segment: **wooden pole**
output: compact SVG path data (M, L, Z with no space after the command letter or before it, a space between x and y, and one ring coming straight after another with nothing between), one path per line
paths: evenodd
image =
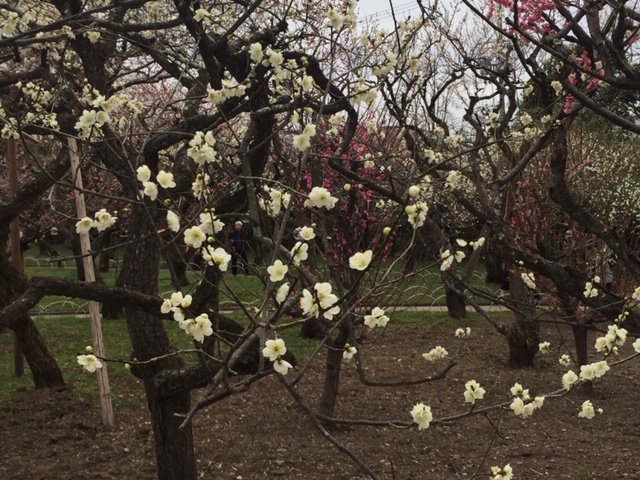
M78 218L81 219L87 216L83 193L82 194L83 185L79 157L77 151L77 143L75 138L69 138L68 143L70 155L70 160L74 184L77 189L74 196ZM103 425L110 427L114 427L114 418L106 362L103 362L103 367L96 370L98 382ZM98 357L106 358L101 326L101 321L98 303L94 301L88 301L91 323L94 354ZM89 234L85 233L80 233L81 252L83 256L85 279L87 283L95 282L95 274Z
M24 272L24 261L21 248L20 227L19 217L18 216L10 223L10 237L12 265L21 272ZM17 165L16 142L14 138L7 139L7 159L9 174L9 195L12 196L17 193L18 185ZM21 350L19 346L17 338L14 333L13 343L14 349L14 373L16 377L21 377L24 373L24 358Z

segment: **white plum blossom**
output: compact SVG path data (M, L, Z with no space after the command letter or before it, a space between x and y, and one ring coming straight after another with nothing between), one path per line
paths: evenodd
M173 232L177 233L180 229L180 220L179 216L175 213L172 211L170 209L167 213L166 218L166 222L169 229Z
M297 267L300 263L308 258L308 248L309 248L308 244L300 242L296 242L290 253L291 253L293 264Z
M416 198L420 193L420 187L417 185L413 185L409 187L408 191L408 195L412 198Z
M117 220L117 217L112 216L111 213L107 212L106 209L101 209L100 211L96 212L94 216L96 220L96 226L99 233L109 228L115 224Z
M479 383L474 380L469 380L465 385L465 391L464 393L465 403L470 403L474 405L476 400L479 400L483 398L486 391L485 389L481 387Z
M590 381L596 378L602 377L610 368L606 360L601 361L581 366L580 371L580 379L583 381Z
M436 346L428 352L421 354L423 358L431 362L433 362L445 358L448 354L447 350L441 346Z
M549 352L550 344L550 342L547 341L539 343L539 349L540 353L545 354Z
M418 424L418 429L420 430L427 429L433 419L431 408L423 403L418 403L412 408L411 413L414 422Z
M570 390L573 385L577 382L578 382L579 378L576 374L576 373L571 370L567 371L562 377L562 384L564 389L569 390Z
M639 338L635 340L632 345L633 348L636 353L640 353L640 338Z
M190 148L187 151L187 156L193 159L197 164L201 166L205 164L212 163L217 160L217 154L213 147L216 143L212 132L210 131L206 133L199 131L195 133L194 138L189 141Z
M521 273L521 278L525 284L529 289L535 290L536 288L535 278L533 273Z
M355 354L357 353L357 351L356 347L351 345L347 343L344 348L343 355L343 359L348 361L352 359Z
M148 166L144 165L141 166L137 168L137 179L142 183L144 183L150 181L151 176L151 172Z
M376 306L372 311L370 315L364 315L364 324L370 328L374 328L379 326L384 328L387 324L390 318L386 314L385 310Z
M598 296L597 286L596 288L592 283L593 282L586 282L585 286L585 290L583 294L585 298L592 298Z
M640 301L640 286L634 290L634 291L632 295L632 299L638 301Z
M340 306L334 306L338 299L336 295L331 293L332 288L330 283L327 282L323 283L316 283L314 286L315 294L308 289L304 289L300 301L300 306L303 310L303 314L318 317L322 314L327 320L332 320L334 315L338 314L340 310Z
M101 36L101 33L96 31L90 31L85 33L85 37L89 39L89 40L92 44L96 44L99 40Z
M456 188L462 177L461 171L453 170L448 173L447 178L445 184L445 188L449 190L452 190Z
M175 183L173 174L169 172L165 172L164 170L160 170L156 176L156 179L158 183L162 188L167 189L176 187L176 183Z
M591 419L595 416L595 412L594 407L591 401L589 400L585 400L587 401L584 401L581 407L581 411L578 413L578 417L583 418Z
M568 354L564 354L560 357L559 362L560 364L564 366L568 366L571 364L571 360Z
M285 283L280 286L276 291L276 301L278 304L282 304L286 299L288 295L290 289L289 284Z
M95 221L89 217L85 217L81 219L76 223L76 232L80 234L83 233L87 233L89 232L91 228L95 227L97 225Z
M315 233L313 228L311 227L303 226L305 227L300 228L299 232L298 232L301 238L306 241L309 241L315 238Z
M148 181L150 182L145 182L143 183L144 191L143 189L143 194L149 197L151 201L155 201L158 195L158 190L157 185L153 182Z
M470 242L470 244L473 248L474 251L483 246L485 242L485 238L483 237L481 237L475 241Z
M350 268L355 270L362 271L366 270L370 263L372 259L372 254L373 254L372 250L368 250L364 252L356 252L353 256L349 258L349 264Z
M270 280L273 282L277 282L283 279L288 271L288 266L284 265L281 260L277 259L273 264L266 269L270 276Z
M230 260L231 261L232 257L224 248L220 247L211 250L211 247L205 246L202 251L203 259L210 265L217 264L218 269L223 272L227 271Z
M616 347L620 347L625 343L628 332L625 328L621 328L614 324L609 326L607 334L604 336L597 338L595 345L597 352L606 353L613 351Z
M411 224L414 229L420 228L426 220L427 215L428 211L428 207L425 202L419 201L412 205L407 205L405 208L405 213L407 214L409 223Z
M336 197L331 196L330 192L326 188L322 187L313 187L307 198L304 203L304 206L308 208L313 207L320 208L324 207L328 209L328 210L333 208L338 200Z
M285 355L287 349L284 340L280 339L276 339L274 340L266 340L265 345L262 351L262 355L267 358L272 362L278 359L278 357Z
M194 226L185 230L184 235L184 243L196 249L201 247L203 242L206 241L206 235L198 226Z
M99 369L103 367L102 363L96 356L92 354L86 355L78 355L77 358L78 363L83 367L86 372L92 373Z
M249 49L250 55L251 60L256 63L258 63L262 61L264 55L263 52L262 45L259 43L252 43Z
M291 364L285 360L280 358L277 358L273 363L273 367L276 372L282 375L287 375L289 369L293 368Z
M195 318L189 332L194 338L197 342L203 342L205 337L207 337L213 334L212 323L209 319L207 314L203 313Z
M490 480L512 480L513 476L513 471L511 466L508 464L502 468L495 466L491 467L491 473Z
M461 327L456 329L455 333L455 337L460 338L462 338L470 336L471 331L470 327L466 327L466 329Z
M213 235L222 231L224 227L224 223L215 216L212 211L207 211L200 214L199 217L200 224L198 226L205 234L209 235Z

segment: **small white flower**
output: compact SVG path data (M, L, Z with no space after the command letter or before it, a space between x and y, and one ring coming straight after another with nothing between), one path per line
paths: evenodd
M167 213L166 220L168 228L173 232L178 232L180 229L180 221L179 216L172 211L169 210Z
M560 364L564 366L568 366L571 364L571 360L568 354L564 354L560 357L559 362Z
M539 343L539 349L540 353L545 354L549 352L550 344L550 342L547 341Z
M185 230L184 235L184 243L197 249L201 247L203 242L206 241L206 235L198 226L194 226Z
M569 390L579 379L579 377L571 370L570 370L564 374L562 378L562 384L564 389Z
M306 241L309 241L315 238L314 228L305 226L300 229L299 233L300 237Z
M169 172L165 172L164 170L160 170L157 175L156 179L159 185L165 189L173 188L177 186L174 180L173 174Z
M152 182L148 181L150 182L144 182L143 184L144 188L143 193L151 199L149 200L155 201L158 195L158 189L156 184Z
M285 354L287 350L284 340L280 339L273 340L268 340L265 342L265 346L262 351L263 356L267 358L272 362Z
M356 270L360 271L364 271L369 265L372 259L372 250L368 250L364 252L356 252L353 256L349 258L349 262L350 268Z
M352 346L351 345L347 343L345 346L343 353L343 359L348 361L352 359L354 355L355 353L356 355L357 351L356 347Z
M448 354L447 350L441 346L437 346L431 350L427 353L422 354L423 358L427 360L433 362L445 358Z
M277 282L283 279L288 271L288 266L284 265L281 260L277 259L279 260L275 260L274 264L268 267L267 270L270 276L270 280L273 282Z
M92 354L86 355L78 355L77 358L78 363L83 367L86 372L92 373L103 366L101 362Z
M98 225L97 224L93 219L92 219L88 217L84 217L76 223L76 232L80 234L83 233L89 233L90 229Z
M283 284L277 289L276 294L276 301L278 304L282 304L286 299L288 295L290 289L289 284L285 283L286 284Z
M422 403L418 403L412 408L411 413L414 422L418 424L418 429L420 430L428 428L433 418L430 407Z
M282 375L286 375L287 374L289 369L293 366L288 362L282 359L276 359L273 364L273 367L276 372Z
M586 400L582 405L581 407L581 411L579 412L578 417L583 418L591 419L595 416L595 412L594 407L591 401L590 400Z
M481 387L479 383L474 380L469 380L465 385L465 391L464 393L465 403L470 403L474 405L476 400L482 399L487 390Z

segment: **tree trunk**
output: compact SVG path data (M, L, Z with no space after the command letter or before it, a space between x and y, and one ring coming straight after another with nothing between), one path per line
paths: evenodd
M510 328L506 337L509 345L509 367L514 368L528 368L533 366L533 361L539 347L539 327L538 323L520 315L516 315L514 323Z
M575 344L578 367L580 367L589 363L588 352L588 328L585 324L576 323L571 325ZM591 394L593 390L593 386L592 382L586 382L582 384L582 390L584 394Z
M49 388L65 386L64 379L55 359L51 354L32 319L28 315L17 319L9 326L15 333L19 346L22 351L31 370L34 382L36 388ZM27 282L26 277L10 261L4 248L0 248L0 310L19 298L26 288ZM9 234L9 224L0 224L0 245L6 245Z
M162 371L180 369L184 367L183 361L175 355L135 369L144 383L154 436L158 478L162 480L195 480L197 476L194 454L192 429L190 425L181 431L178 427L190 408L190 391L186 389L173 395L164 397L157 392L156 376ZM140 207L134 207L129 228L129 238L132 242L126 247L122 275L122 282L125 287L149 294L158 294L159 261L161 254L159 240L147 234L153 230L153 226L142 220L146 218L146 212ZM170 353L172 349L159 312L150 312L128 307L125 311L129 333L134 351L133 356L141 361Z
M519 275L515 274L510 277L510 292L513 299L519 304L519 308L524 313L515 313L515 319L513 324L509 329L506 335L509 347L509 366L512 368L525 368L532 367L534 358L539 348L539 322L536 321L532 311L527 312L533 308L526 305L532 301L532 294L527 288Z
M448 314L451 318L457 319L461 319L466 317L466 309L465 298L456 291L452 289L445 285L445 293L446 303Z
M344 318L342 321L337 337L326 342L328 347L326 366L325 381L319 409L320 413L330 417L334 415L336 401L339 389L339 384L344 347L349 337L350 329L348 319Z
M485 281L488 283L502 284L504 277L504 271L503 262L500 258L493 254L487 253L485 260L486 272L486 276Z
M24 354L32 374L36 389L45 388L57 388L65 386L64 379L56 361L48 350L46 345L31 317L27 315L18 319L11 325L10 329L13 330L17 338L19 347Z

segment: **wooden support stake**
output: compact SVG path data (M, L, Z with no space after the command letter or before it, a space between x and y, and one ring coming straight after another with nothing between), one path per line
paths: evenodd
M24 272L24 261L22 253L20 233L20 222L18 216L11 222L10 229L10 236L12 265L21 272ZM7 161L9 173L9 195L12 196L17 193L18 185L17 165L16 142L14 138L7 139ZM13 343L14 351L14 373L16 377L21 377L24 373L24 358L17 339L14 333Z
M74 184L77 189L74 194L78 218L81 219L87 216L83 193L82 194L83 185L79 157L77 151L77 143L75 138L68 138L71 166ZM103 362L103 367L96 370L98 382L103 425L110 427L114 427L114 418L106 362ZM101 326L101 321L98 303L94 301L88 301L91 323L94 354L98 357L106 358ZM89 234L85 233L80 233L81 252L83 256L85 279L87 283L95 282L95 274Z

